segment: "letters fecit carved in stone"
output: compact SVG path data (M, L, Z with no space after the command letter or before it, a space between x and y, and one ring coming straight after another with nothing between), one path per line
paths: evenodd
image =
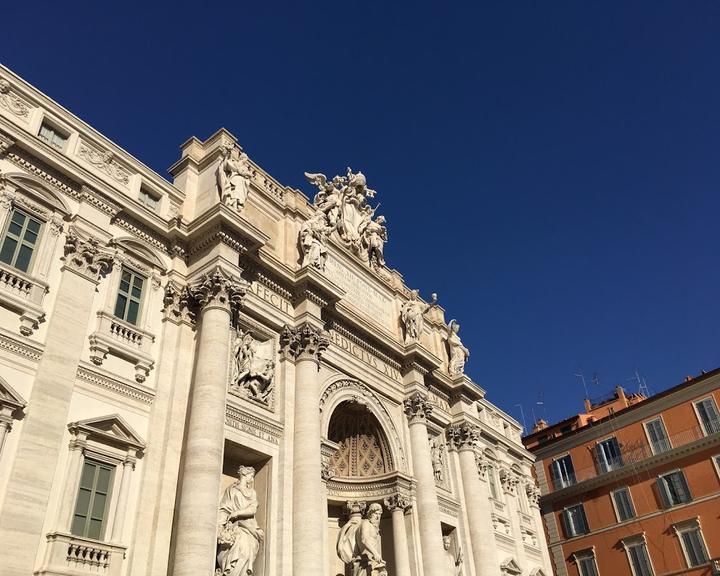
M428 401L426 397L418 393L417 393L404 401L404 410L410 424L418 422L425 422L432 412L433 408Z
M67 268L79 273L84 276L93 281L98 281L101 275L106 274L112 267L114 259L113 255L101 246L98 239L91 236L84 240L78 236L74 228L72 228L68 231L64 247L64 261Z
M459 450L466 449L474 449L479 440L479 434L477 428L468 422L463 422L463 423L452 426L448 428L447 433L449 441Z
M201 310L211 307L220 307L230 312L237 310L241 307L248 288L248 283L244 281L239 281L226 276L224 272L218 268L215 271L203 274L200 278L198 282L188 288L190 295Z
M296 327L284 326L280 335L280 341L281 347L285 356L297 358L308 356L319 362L324 351L328 348L330 341L327 331L316 328L308 324L303 324L302 326Z

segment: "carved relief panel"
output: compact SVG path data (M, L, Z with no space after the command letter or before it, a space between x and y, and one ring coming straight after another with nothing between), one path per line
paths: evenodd
M246 322L238 321L233 336L231 351L228 391L234 396L241 398L268 409L274 410L275 400L275 383L276 349L275 339L269 334L256 325L250 326Z

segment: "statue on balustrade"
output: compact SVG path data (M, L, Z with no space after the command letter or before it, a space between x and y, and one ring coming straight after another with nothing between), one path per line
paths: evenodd
M359 515L353 516L342 528L339 535L337 545L337 551L340 558L344 563L352 565L352 576L388 576L386 568L386 562L382 559L380 531L379 526L382 513L382 505L373 502L368 508L365 517L361 519Z
M223 146L222 151L222 158L216 172L216 179L221 202L239 213L244 206L250 190L249 183L251 173L248 164L248 157L239 146Z
M220 501L219 512L218 546L217 561L218 566L215 572L215 576L250 576L254 574L254 562L265 534L258 526L255 516L258 506L257 495L254 486L255 469L248 466L240 466L238 470L238 480L227 488L223 493Z
M419 300L419 290L412 290L410 293L410 298L402 304L401 311L401 318L405 331L405 335L404 339L406 344L419 339L424 327L424 314L437 305L437 294L432 293L432 300L428 305Z
M303 257L301 266L313 266L321 271L325 271L325 266L328 250L326 244L326 240L328 236L336 227L337 219L333 225L328 225L328 220L326 214L321 210L317 210L312 217L307 220L303 223L299 234L302 253Z
M454 376L463 374L465 364L470 354L469 350L464 346L458 334L460 326L455 320L451 320L448 326L448 333L447 342L449 354L449 360L448 371L450 375Z

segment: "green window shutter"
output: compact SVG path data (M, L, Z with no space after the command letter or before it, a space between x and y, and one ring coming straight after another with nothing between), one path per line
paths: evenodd
M121 271L121 275L114 312L115 316L132 324L137 324L141 304L145 278L127 268L123 267Z
M23 272L28 272L37 243L42 224L40 221L22 211L14 209L4 233L0 250L0 261L18 269Z
M102 539L105 525L111 485L115 467L110 465L89 459L85 459L80 481L71 530L72 534L97 540Z

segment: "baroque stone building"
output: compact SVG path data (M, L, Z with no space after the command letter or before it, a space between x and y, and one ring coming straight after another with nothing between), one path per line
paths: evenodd
M222 129L203 142L193 137L183 144L170 183L4 67L0 70L0 540L0 564L4 576L105 574L110 575L288 575L495 576L500 574L551 575L529 454L522 446L519 424L485 399L485 392L463 372L468 356L456 321L447 324L435 297L426 303L385 263L386 224L362 172L329 178L319 173L306 174L313 198L281 184L245 155L230 132Z

